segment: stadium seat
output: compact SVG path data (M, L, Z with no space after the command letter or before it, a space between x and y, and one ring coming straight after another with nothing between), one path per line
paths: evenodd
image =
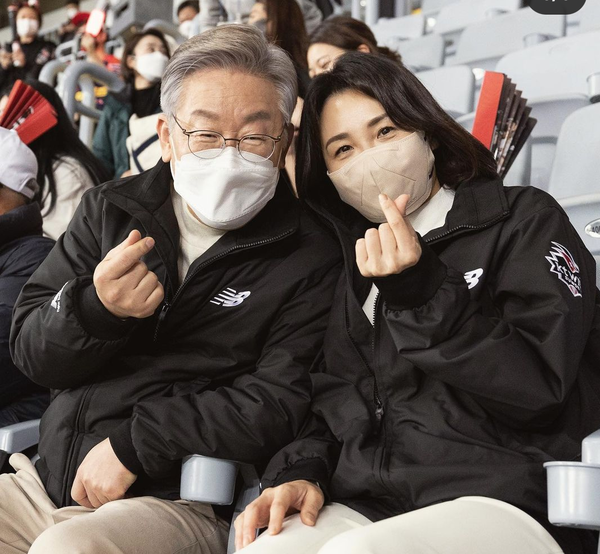
M372 30L377 40L378 44L390 46L390 41L397 40L403 40L421 37L424 33L425 29L425 17L421 14L413 14L402 17L392 18L383 18L379 19L376 25L372 26Z
M588 249L594 254L600 254L600 238L593 236L594 231L590 229L589 224L600 219L600 104L595 104L572 113L565 121L561 130L556 149L556 154L550 179L549 193L553 195L565 210Z
M456 3L461 0L422 0L421 6L421 10L424 15L429 16L436 14L443 8L449 5Z
M568 35L587 32L600 29L600 4L598 1L588 0L581 9L574 14L567 16L568 28Z
M415 39L402 41L396 41L391 47L400 53L403 59L403 63L413 71L422 71L439 67L443 64L445 45L444 38L440 35L434 34L430 34Z
M531 115L538 120L538 124L534 130L533 135L531 185L547 190L549 185L550 172L555 150L554 144L565 118L575 111L589 105L587 77L600 71L600 57L596 54L600 42L600 31L596 31L546 42L505 55L497 64L496 71L507 74L517 85L533 109Z
M474 101L475 78L470 68L466 66L454 66L450 67L441 67L427 71L416 73L416 75L419 79L445 111L454 118L461 116L473 111Z
M566 28L566 16L556 15L551 17L540 15L528 7L520 10L495 17L476 23L465 28L458 40L456 54L446 64L457 64L468 65L473 68L481 68L487 70L494 70L501 57L511 52L519 50L525 47L527 42L540 42L554 38L564 37Z
M442 8L437 16L434 29L436 33L444 35L447 41L451 42L455 42L458 38L463 30L470 25L505 12L515 11L521 8L521 0L462 0Z

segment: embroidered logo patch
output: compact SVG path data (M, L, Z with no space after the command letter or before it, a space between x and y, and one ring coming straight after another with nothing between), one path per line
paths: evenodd
M249 291L238 292L231 288L227 288L216 296L210 301L211 303L225 307L232 307L237 306L250 296L251 292Z
M54 297L51 302L51 307L55 309L59 313L61 309L61 297L64 289L68 283L67 281Z
M478 284L481 277L483 273L483 268L479 268L474 270L466 272L464 275L465 280L468 285L468 289L472 289Z
M565 284L570 290L574 297L581 297L581 280L579 276L579 268L570 252L563 246L557 242L551 241L552 247L549 252L549 256L544 257L550 264L550 271L558 276L559 280Z

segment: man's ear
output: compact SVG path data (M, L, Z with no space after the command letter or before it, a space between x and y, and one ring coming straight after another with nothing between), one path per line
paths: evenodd
M371 53L370 47L365 44L360 44L357 48L356 50L359 52L367 53Z
M285 144L283 148L280 156L278 168L282 170L285 166L285 161L287 153L294 139L294 126L291 122L285 126Z
M170 162L173 156L170 138L170 131L166 114L160 114L158 119L157 126L157 131L160 143L161 153L162 160L166 163Z

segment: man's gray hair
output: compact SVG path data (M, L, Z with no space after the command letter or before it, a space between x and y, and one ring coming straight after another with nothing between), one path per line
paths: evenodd
M284 50L268 42L260 31L248 25L225 25L204 32L191 38L179 47L172 57L162 78L161 93L161 109L169 118L174 116L185 78L200 71L217 69L236 70L268 80L274 85L279 95L279 108L287 125L290 121L297 99L297 75L292 61Z

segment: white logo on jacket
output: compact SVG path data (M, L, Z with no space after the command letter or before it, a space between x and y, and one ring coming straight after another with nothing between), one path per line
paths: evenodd
M249 291L238 292L231 288L227 288L216 296L210 301L211 303L225 307L232 307L237 306L250 296L251 292Z
M60 312L61 306L61 302L60 302L62 294L62 293L68 282L63 285L63 286L54 297L51 302L50 306L56 310L56 312Z
M581 286L581 280L579 276L579 268L570 252L563 246L557 242L551 241L552 247L549 252L549 256L545 256L546 260L550 263L550 271L558 276L558 279L568 287L574 297L582 297Z
M468 285L468 289L472 289L478 284L481 277L483 273L483 268L479 268L474 270L466 272L464 275L465 280Z

